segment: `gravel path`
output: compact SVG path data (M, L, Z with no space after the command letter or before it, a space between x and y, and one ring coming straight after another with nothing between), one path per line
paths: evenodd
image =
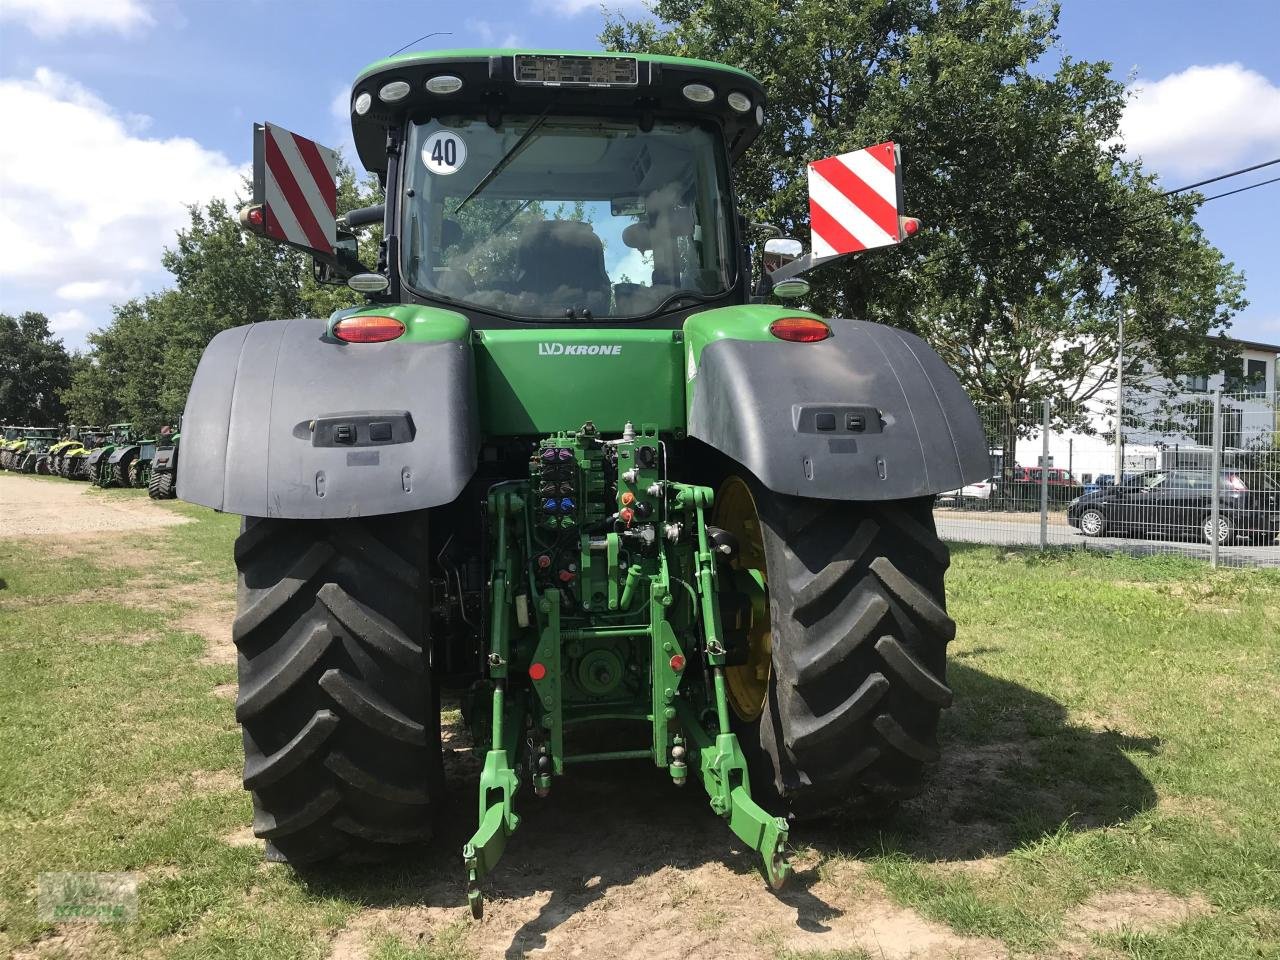
M0 472L0 530L6 538L24 538L72 534L146 529L186 523L188 519L149 500L111 496L86 483Z

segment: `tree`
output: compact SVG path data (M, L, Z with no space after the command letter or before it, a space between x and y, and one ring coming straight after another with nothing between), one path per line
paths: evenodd
M1015 0L655 0L652 20L611 19L601 38L609 47L712 59L745 68L761 78L769 92L764 131L735 172L745 213L800 237L807 233L806 162L891 139L902 145L908 208L927 228L902 247L836 262L815 273L814 309L894 324L924 335L955 370L975 401L1013 410L1049 398L1063 421L1115 380L1118 319L1125 315L1126 380L1136 384L1145 368L1163 377L1221 369L1224 346L1211 340L1244 305L1242 278L1205 239L1193 218L1197 196L1164 197L1153 177L1125 158L1117 135L1126 95L1105 62L1078 62L1056 50L1057 5L1025 8Z
M88 334L90 352L75 373L63 399L76 423L100 425L115 422L131 422L146 435L154 435L161 425L174 422L182 406L165 405L163 390L156 387L162 382L168 344L181 329L186 315L186 305L178 291L169 291L133 300L113 308L113 318L106 328Z
M0 313L0 422L36 426L53 426L62 423L65 412L59 395L69 382L71 374L71 360L61 340L54 337L47 318L43 313L28 311L16 317Z

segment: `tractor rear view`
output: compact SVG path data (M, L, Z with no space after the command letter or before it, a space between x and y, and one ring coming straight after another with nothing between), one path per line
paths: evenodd
M769 117L765 91L752 75L716 63L652 56L491 52L410 53L374 64L358 76L349 103L359 158L386 188L386 204L336 217L333 152L271 124L255 127L254 203L240 214L245 228L313 253L318 277L368 293L369 304L322 319L269 321L220 333L205 350L187 403L178 489L183 499L246 517L237 544L240 720L256 830L272 857L298 864L385 854L430 837L443 806L440 691L457 691L482 765L473 835L461 854L472 912L481 914L483 882L516 834L528 795L554 799L556 782L584 763L632 760L681 787L693 779L775 886L786 882L789 821L881 806L918 791L924 766L937 757L938 715L950 702L944 651L954 632L942 589L949 553L933 530L932 496L987 474L986 442L974 410L947 366L916 336L861 320L827 319L785 303L809 292L803 272L841 256L904 241L919 224L903 216L900 158L892 142L811 164L812 252L736 212L730 173ZM377 221L386 236L378 264L360 263L353 231Z

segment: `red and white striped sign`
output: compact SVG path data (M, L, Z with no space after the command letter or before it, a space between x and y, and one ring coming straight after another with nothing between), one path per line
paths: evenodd
M808 181L810 201L812 257L816 260L896 244L901 241L899 221L899 175L894 142L886 142L857 151L819 160L808 165Z
M264 232L267 237L327 254L333 254L336 238L336 188L337 152L268 122L265 126L263 149L264 165L263 176Z

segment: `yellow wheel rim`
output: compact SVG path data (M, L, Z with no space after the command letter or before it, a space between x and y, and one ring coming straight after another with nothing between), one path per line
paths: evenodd
M748 654L746 664L727 667L725 671L728 700L732 710L743 722L753 722L761 716L769 690L772 645L767 600L762 590L755 590L755 602L751 604L750 622L747 626ZM714 524L737 538L740 550L731 563L741 586L751 590L752 583L767 586L767 569L760 521L755 502L747 483L739 477L733 475L722 485L715 501Z

